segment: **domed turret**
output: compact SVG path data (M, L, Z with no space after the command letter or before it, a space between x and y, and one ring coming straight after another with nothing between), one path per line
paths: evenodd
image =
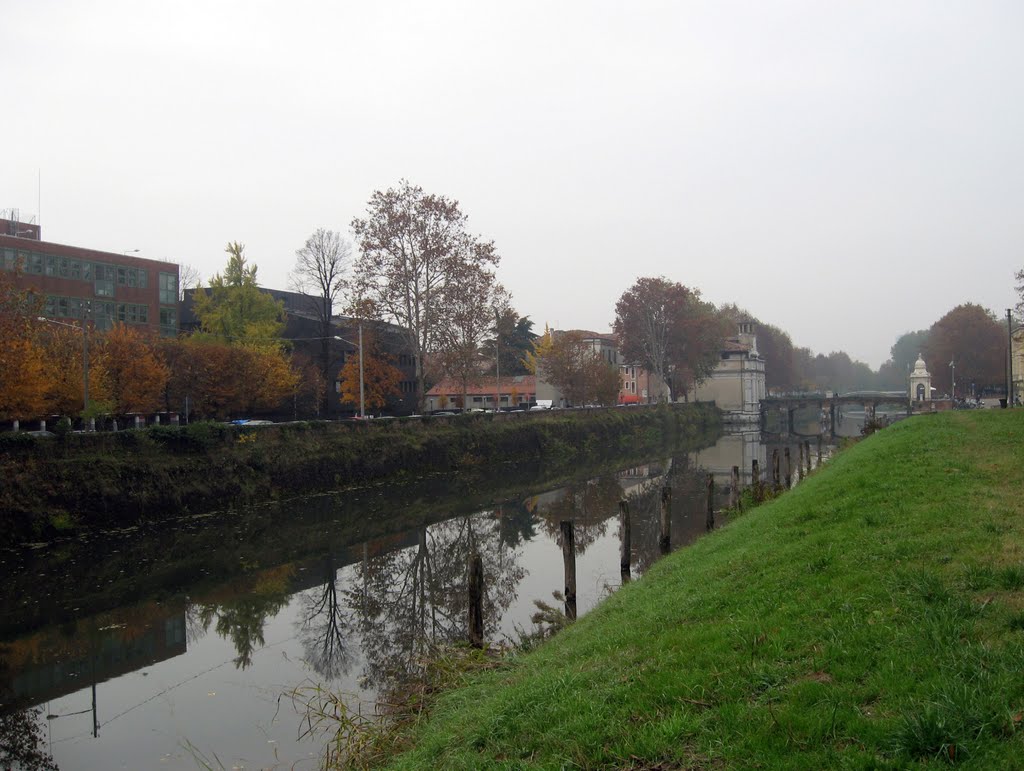
M926 365L920 353L916 361L913 372L909 375L909 397L913 400L920 402L931 400L931 394L930 375L926 368Z

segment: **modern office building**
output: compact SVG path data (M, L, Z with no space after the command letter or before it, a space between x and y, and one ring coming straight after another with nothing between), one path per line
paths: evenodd
M179 268L177 264L44 241L39 226L10 219L0 219L0 269L12 271L19 267L15 280L16 286L34 291L45 298L44 314L49 318L71 322L85 320L102 330L108 329L118 322L135 325L166 336L175 336L178 330L178 292Z

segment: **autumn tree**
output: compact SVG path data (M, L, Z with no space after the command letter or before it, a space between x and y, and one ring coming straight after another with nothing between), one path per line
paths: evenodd
M392 321L404 330L407 345L415 360L418 409L425 406L426 390L423 357L436 349L441 308L449 282L460 281L466 265L489 269L500 261L493 244L467 232L467 218L456 201L426 192L403 179L396 188L373 192L364 218L355 218L351 224L360 252L355 267L354 287L357 300L369 301L384 320Z
M400 384L403 375L391 362L391 357L380 348L374 334L366 331L363 338L363 401L365 409L374 410L383 408L391 399L401 396ZM347 356L339 376L341 384L340 401L358 408L360 401L360 373L358 356Z
M464 405L468 400L469 385L477 383L481 370L481 347L487 335L492 332L497 318L508 304L507 292L495 281L493 273L482 265L470 263L461 267L459 280L450 282L445 287L439 309L437 329L437 346L438 358L444 375L461 385Z
M83 331L67 326L48 323L40 327L37 341L43 352L46 385L45 389L47 408L51 413L68 416L81 414L84 409L84 360ZM89 367L89 379L90 417L110 411L107 388L105 365L99 338L90 329L88 333L92 341Z
M620 351L626 362L638 364L661 378L668 388L670 401L674 401L690 387L706 379L715 368L725 333L723 323L712 305L701 300L699 292L662 277L640 279L622 295L616 304L616 317L613 328L620 341Z
M532 367L538 376L559 390L570 404L580 405L589 404L611 405L616 404L620 385L618 369L601 356L579 331L554 332L549 330L539 339L531 359Z
M351 245L335 231L318 228L306 241L303 247L296 251L296 263L291 275L291 284L294 289L308 298L308 306L316 320L319 333L320 364L322 378L325 383L331 378L331 355L332 321L335 306L345 286L346 277L351 261ZM323 406L326 413L327 408L325 391Z
M231 368L234 398L229 404L231 414L250 414L272 410L278 407L293 394L298 382L298 374L293 369L286 353L281 349L260 344L232 345L228 364Z
M956 379L961 386L958 392L962 394L966 391L961 384L975 383L977 388L1005 383L1005 364L1007 353L1006 331L992 312L977 304L967 303L955 307L931 326L923 353L931 374L933 385L941 392L952 392L950 361L955 363Z
M100 355L103 365L105 383L112 410L117 414L150 412L159 409L169 375L168 369L156 352L154 342L128 324L116 324L103 337Z
M284 302L275 301L271 295L260 290L256 282L257 265L249 265L244 255L244 245L231 241L224 250L230 255L224 274L214 274L206 291L197 290L193 293L195 314L198 319L203 334L228 342L243 342L259 344L274 344L285 326Z
M0 418L11 419L34 417L40 414L45 404L44 397L46 383L43 354L36 343L34 333L38 325L36 318L41 313L42 305L41 299L32 293L15 287L11 272L0 270Z

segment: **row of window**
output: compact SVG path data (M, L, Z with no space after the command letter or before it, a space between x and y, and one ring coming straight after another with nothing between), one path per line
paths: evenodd
M125 267L36 252L3 248L3 269L11 270L19 260L26 274L41 275L88 281L105 281L122 286L148 288L148 273L145 269Z
M2 260L0 264L5 270L13 270L18 263L28 275L40 275L93 282L95 295L99 297L115 297L115 286L148 289L148 273L146 269L119 266L6 247L2 251ZM160 272L158 278L160 304L176 304L178 297L178 280L176 274Z
M104 330L110 329L116 322L135 324L148 324L150 320L148 314L149 306L142 304L105 302L72 297L54 296L46 296L45 312L48 317L62 318L89 319L97 329ZM161 334L165 336L175 336L178 330L176 308L159 308L159 323Z

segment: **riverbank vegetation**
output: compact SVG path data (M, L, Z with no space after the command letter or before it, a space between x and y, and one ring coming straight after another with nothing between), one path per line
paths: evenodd
M10 433L0 436L0 471L5 481L0 491L3 531L10 538L38 538L59 529L130 524L300 494L339 489L387 480L394 482L429 474L506 466L512 474L518 462L543 463L556 470L585 459L598 459L626 452L652 450L684 439L707 435L710 443L719 429L719 415L713 405L665 405L640 408L539 413L469 414L443 418L388 420L347 423L298 423L248 427L209 423L109 433L67 434L53 439Z
M403 738L409 753L392 759L394 768L570 767L659 768L693 767L900 768L919 763L958 764L974 768L1012 768L1021 757L1024 690L1018 667L1024 652L1024 547L1020 518L1023 412L986 412L925 415L895 425L846 450L790 492L736 519L729 526L654 564L642 580L625 585L597 609L536 650L479 675L440 698L428 722L413 724Z

